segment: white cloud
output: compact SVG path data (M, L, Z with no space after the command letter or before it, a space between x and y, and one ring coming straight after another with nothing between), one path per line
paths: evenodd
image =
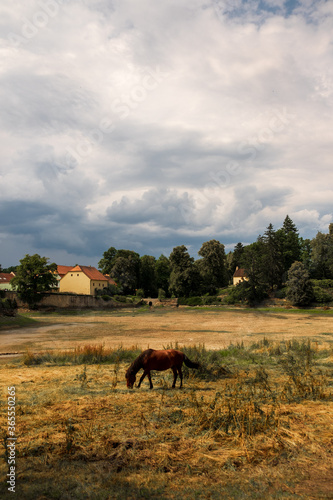
M333 114L332 3L323 1L284 2L279 0L256 1L242 2L187 0L163 2L124 0L98 2L47 0L40 2L30 0L14 7L6 6L0 27L1 45L0 87L2 159L0 168L1 208L4 214L16 208L16 223L7 224L2 218L2 231L7 241L0 254L0 263L4 266L12 264L11 239L17 244L22 233L22 256L26 253L27 239L22 220L22 202L34 207L34 222L29 224L30 246L66 256L89 256L96 263L109 245L126 247L155 254L182 242L181 234L193 250L199 247L204 239L214 237L229 245L238 241L252 241L271 222L280 226L286 214L293 214L302 234L310 236L327 226L332 213L332 118ZM54 231L45 228L43 213L51 214Z

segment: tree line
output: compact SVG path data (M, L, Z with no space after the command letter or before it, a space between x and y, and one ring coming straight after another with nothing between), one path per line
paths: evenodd
M233 251L225 254L225 245L214 239L203 243L198 253L199 259L191 257L185 244L175 247L168 258L163 254L157 259L153 256L147 255L141 256L132 250L118 250L111 246L104 254L98 265L103 274L109 274L117 283L117 293L131 294L140 293L145 297L164 296L188 297L203 295L214 295L222 288L232 283L232 277L237 267L245 269L248 277L247 283L243 284L243 290L249 301L262 299L268 291L281 288L288 280L288 273L295 262L309 279L333 279L333 224L331 224L329 234L318 233L312 240L300 237L297 227L287 214L281 228L276 231L271 223L262 235L259 235L256 241L248 245L237 243Z
M103 253L103 258L99 261L98 266L102 273L111 276L117 283L117 293L134 294L138 292L147 297L166 296L188 297L194 294L213 294L220 288L228 284L229 279L224 245L216 240L210 240L202 245L198 253L201 258L197 260L191 257L185 245L181 245L174 248L169 257L162 255L157 259L153 256L145 255L141 257L138 253L128 250L116 250L113 246Z
M250 304L258 302L266 296L269 291L279 290L287 283L289 287L289 298L296 304L303 305L312 299L311 279L333 280L333 223L329 228L329 234L318 233L312 240L300 237L296 226L287 214L281 228L276 231L271 223L262 235L259 235L256 241L248 245L237 243L233 251L225 254L225 245L214 239L203 243L198 253L198 260L191 257L185 245L176 246L168 257L162 254L159 258L149 255L141 256L132 250L118 249L112 246L104 252L98 266L102 273L113 278L117 285L111 285L99 293L110 295L135 295L145 297L178 297L213 296L221 289L232 283L232 277L237 267L246 270L247 280L234 287L229 296L230 301L245 301ZM56 283L55 273L57 267L55 263L50 264L47 258L36 255L32 256L26 255L19 266L2 270L2 272L15 272L16 276L12 281L24 300L30 301L44 291L52 289Z

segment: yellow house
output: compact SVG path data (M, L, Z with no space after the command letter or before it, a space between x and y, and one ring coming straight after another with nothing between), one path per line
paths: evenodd
M67 272L60 280L60 292L65 292L89 295L95 295L95 290L101 290L106 287L111 283L115 284L114 281L107 278L99 271L95 268L90 266L80 266L78 265Z
M237 266L235 271L233 275L233 285L237 285L240 282L244 281L248 281L248 276L246 270L241 268L237 268L239 267Z
M57 285L54 289L54 291L60 291L60 284L61 280L68 272L72 270L72 268L74 267L70 266L57 265L57 271L54 272L55 276L57 280Z

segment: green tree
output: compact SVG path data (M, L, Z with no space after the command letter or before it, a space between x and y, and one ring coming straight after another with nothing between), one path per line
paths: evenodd
M200 278L199 272L197 268L194 264L194 258L189 256L186 246L182 245L174 248L170 255L169 259L171 268L169 287L170 293L180 297L188 297L194 294L197 289L199 288Z
M170 262L168 258L162 254L157 260L155 265L156 283L158 290L164 290L165 294L167 294L169 289L169 283L170 275L171 271Z
M139 286L144 292L144 297L153 297L157 295L157 289L155 269L156 261L155 257L147 255L145 255L140 258L140 279Z
M312 255L311 240L309 239L304 239L300 236L300 246L301 244L300 258L299 260L304 264L306 268L310 273L311 276L312 272Z
M241 268L242 266L243 268L242 261L244 254L244 248L243 244L240 242L235 245L234 250L232 255L232 259L230 268L232 275L235 271L237 267Z
M11 272L16 273L17 266L11 266L7 268L3 268L1 272L10 274Z
M288 215L287 215L284 221L282 228L276 232L276 237L279 243L282 256L283 271L286 273L292 264L292 263L296 261L300 261L301 257L301 240L299 236L298 231L296 226Z
M225 286L228 282L226 267L225 262L226 264L225 246L215 239L214 239L207 242L203 243L198 253L203 258L196 262L201 275L203 290L204 293L215 294L218 288Z
M333 234L325 234L318 232L315 238L311 242L312 256L313 269L314 277L318 279L333 279Z
M98 266L102 273L110 275L122 289L125 294L130 293L134 293L138 286L140 278L140 258L139 254L133 251L124 249L116 250L115 247L111 247L103 254L103 258L99 261Z
M132 251L126 250L119 250L115 259L114 264L110 272L110 275L122 289L124 294L134 294L138 286L139 278L140 260L139 254Z
M287 284L288 288L286 298L290 301L292 305L301 306L305 306L311 303L313 299L313 288L312 283L310 279L310 275L308 271L302 262L295 261L291 266L288 272L288 279Z
M263 236L258 239L264 244L261 248L262 252L262 271L264 275L264 280L272 290L276 286L280 286L282 282L283 270L283 259L281 245L272 224L269 224Z
M117 251L115 247L110 247L108 250L103 253L103 257L99 262L97 267L101 270L102 274L106 274L110 275L112 267L114 266L117 253Z
M42 294L49 291L57 285L57 279L54 273L58 270L56 263L48 264L49 259L42 257L37 254L31 256L27 254L24 258L20 260L20 264L17 268L15 277L11 280L11 284L16 288L19 297L28 304L30 308L36 308L37 304L42 298Z
M264 299L267 295L268 287L267 278L265 270L265 242L259 237L257 241L244 247L241 263L242 267L246 269L248 280L240 283L236 287L237 289L236 296L238 296L252 306L255 305Z

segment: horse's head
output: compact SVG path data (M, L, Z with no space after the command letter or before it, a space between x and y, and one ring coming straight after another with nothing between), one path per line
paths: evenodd
M127 387L132 389L136 380L136 376L132 374L126 373Z

